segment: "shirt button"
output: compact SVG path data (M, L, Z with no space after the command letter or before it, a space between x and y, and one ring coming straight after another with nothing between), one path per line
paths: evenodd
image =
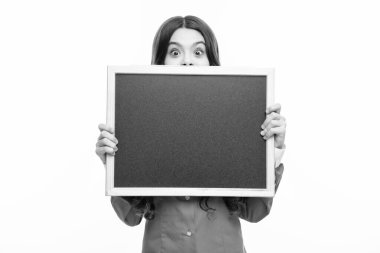
M190 196L185 196L185 199L188 200L190 199Z
M192 232L191 231L187 231L186 235L190 237L192 234Z

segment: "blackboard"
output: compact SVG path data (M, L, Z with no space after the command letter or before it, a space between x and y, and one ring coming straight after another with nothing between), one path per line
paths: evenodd
M145 67L109 67L108 102L108 118L113 124L118 142L118 151L115 157L107 157L107 169L113 173L107 173L108 190L108 195L160 195L253 196L270 196L273 192L273 185L271 181L273 170L268 168L268 160L273 160L273 149L268 149L268 142L264 140L260 134L262 124L266 116L265 111L274 88L269 89L268 80L273 78L271 70L241 70L237 68L209 67L189 67L147 66ZM111 158L113 164L108 165Z

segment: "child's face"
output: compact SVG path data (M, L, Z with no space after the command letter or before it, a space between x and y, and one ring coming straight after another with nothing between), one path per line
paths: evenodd
M181 65L192 66L190 65L199 66L210 66L209 61L206 52L206 48L204 39L202 35L197 31L193 29L179 28L173 34L170 40L167 52L164 63L166 65Z

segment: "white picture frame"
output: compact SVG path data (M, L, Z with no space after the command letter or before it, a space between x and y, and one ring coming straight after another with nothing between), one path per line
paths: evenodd
M161 187L114 187L114 156L107 155L106 164L106 195L111 196L227 196L256 197L270 197L274 196L275 188L274 153L274 142L273 137L266 141L266 188L258 189L236 188L195 188L171 187L167 188ZM108 66L108 81L107 104L107 124L115 128L115 78L116 74L148 74L183 75L229 75L266 76L267 84L266 100L267 106L274 103L274 69L268 68L232 67L215 66L199 67L194 67L151 65L153 66Z

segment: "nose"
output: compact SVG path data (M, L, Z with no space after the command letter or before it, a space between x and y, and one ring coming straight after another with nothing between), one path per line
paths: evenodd
M189 55L190 54L186 54L183 56L182 63L181 65L186 66L190 66L194 65L193 62L193 61Z

